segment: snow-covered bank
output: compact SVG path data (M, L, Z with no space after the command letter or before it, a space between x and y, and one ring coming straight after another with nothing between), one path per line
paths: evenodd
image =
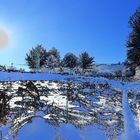
M134 119L134 115L132 114L130 106L128 102L128 96L127 89L127 85L124 85L123 96L122 102L123 106L124 123L124 131L125 131L122 137L122 140L140 140L140 137L136 123L136 121Z
M28 73L12 72L0 72L0 81L16 81L23 80L21 81L34 80L58 80L62 79L71 78L77 77L77 78L80 76L66 75L55 74L41 73Z
M23 81L47 81L51 80L55 81L55 80L57 81L66 79L71 78L78 80L79 79L85 79L85 78L91 81L91 82L93 81L98 83L102 83L107 82L114 88L114 87L118 89L122 89L122 88L121 84L119 80L110 80L106 78L102 77L88 77L73 75L67 75L57 74L41 73L28 73L12 72L0 72L0 82L6 82Z
M55 80L53 81L58 80L58 81L60 80L69 79L67 78L81 79L85 78L91 81L97 82L98 83L102 83L107 82L112 88L117 89L123 90L122 83L120 80L112 80L102 77L88 77L73 75L66 75L56 74L40 73L28 73L12 72L0 72L0 80L1 82L8 81L30 81L28 80L37 81L44 81ZM140 82L128 82L127 85L127 89L130 90L140 91Z

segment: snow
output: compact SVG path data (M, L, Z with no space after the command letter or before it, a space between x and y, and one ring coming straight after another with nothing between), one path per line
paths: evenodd
M58 107L62 109L66 109L67 101L67 97L63 95L60 94L62 93L58 94L53 94L50 96L48 96L46 102L47 100L47 104L53 104L53 105ZM68 104L69 110L71 108L75 108L76 106L71 104L70 100L69 102L68 100Z
M10 107L12 108L19 107L23 107L20 105L14 104L18 101L22 101L22 97L15 97L11 99L9 103Z
M45 140L55 140L53 139L58 138L62 140L107 140L106 136L103 133L98 127L89 126L82 130L80 129L75 128L73 125L69 124L62 124L58 127L54 127L50 125L44 123L44 121L40 119L33 119L33 120L32 124L28 125L27 125L23 128L22 129L19 134L17 138L17 140L32 140L36 139L41 140L47 139Z
M80 76L70 75L52 74L42 73L25 73L13 72L7 73L9 72L0 72L0 81L21 81L34 80L32 81L41 80L62 80L70 78L76 79L80 79L85 77ZM86 78L89 79L92 81L96 81L98 83L104 83L106 82L114 88L117 89L121 89L122 91L122 85L120 80L110 80L102 77L98 78L88 77ZM140 82L129 82L127 87L128 90L136 90L136 91L140 90ZM57 88L57 87L55 84L52 88L53 90L53 88ZM43 83L46 84L48 83Z
M124 123L124 130L125 130L122 140L140 140L140 136L138 131L138 127L136 125L136 121L135 123L134 117L131 111L130 106L128 102L128 98L127 89L126 85L124 85L123 96L123 102L122 100L123 107Z
M139 109L137 114L138 122L138 128L140 131L140 111Z
M28 73L12 72L7 73L9 72L0 72L0 81L13 81L24 80L22 81L31 80L57 80L69 78L75 78L75 76L71 75L64 75L56 74L40 73ZM77 77L79 77L78 75Z
M101 65L97 65L95 69L96 70L100 73L104 72L102 73L106 72L110 72L111 73L116 71L125 69L125 66L122 64L113 64L115 65L111 64L113 65L109 64L111 65L103 64Z
M45 102L47 106L48 105L53 105L53 107L56 107L62 110L67 110L66 106L67 108L68 106L69 115L72 117L76 118L76 122L73 121L72 123L80 124L82 125L86 125L91 122L97 121L96 119L98 118L100 122L106 129L106 125L111 127L108 128L113 130L115 126L118 122L118 117L115 113L115 112L119 113L123 109L124 123L124 129L125 131L121 136L119 140L140 140L139 135L138 128L140 125L139 121L140 117L140 113L138 110L137 119L138 126L136 124L136 120L135 120L129 104L128 101L128 97L127 93L132 90L134 93L132 94L139 94L140 92L140 82L128 82L126 83L119 80L110 80L102 77L98 78L77 76L71 75L62 75L56 74L38 73L34 74L28 73L12 73L0 72L0 82L1 80L0 87L1 89L5 88L10 84L6 84L6 81L17 81L12 83L11 86L11 92L8 91L9 95L13 94L17 91L19 87L22 87L26 89L26 87L20 80L26 81L30 80L34 80L34 84L38 87L40 86L42 87L46 87L50 90L49 94L40 96L40 100ZM101 95L97 93L93 93L99 98L97 99L91 99L96 107L90 109L89 114L84 113L82 115L81 112L84 112L85 107L83 110L78 109L79 105L77 104L73 104L71 100L67 102L67 95L63 93L64 92L59 90L60 86L59 81L63 81L67 79L67 78L71 78L81 81L87 80L91 83L94 82L98 86L97 90L102 90L100 86L100 84L107 83L110 85L110 90L106 90L103 88ZM21 105L16 104L17 101L22 101L22 97L14 96L9 102L12 109L17 108L15 107L21 108ZM18 122L21 123L26 126L25 124L28 123L28 118L35 116L29 115L31 116L21 116L16 119L15 128L18 124ZM88 107L90 103L85 101L85 95L84 95L77 93L78 97L80 98L83 105ZM52 118L52 116L57 117L57 113L56 115L54 111L52 114L43 114L43 119L48 120ZM92 135L92 137L93 138L89 137L89 132L88 135L77 137L75 138L79 139L81 138L90 140L94 138L94 135ZM122 98L121 98L121 94L120 94L116 96L114 95L112 90L123 91ZM104 133L103 135L104 131L100 131L99 135L104 137L101 139L105 140ZM63 117L59 117L61 118L58 118L61 122L65 122L65 118ZM31 114L35 112L30 108L27 113ZM86 88L83 91L86 93L90 92L90 90ZM93 112L97 112L96 113L100 112L96 117L95 119ZM123 108L122 107L121 104L118 99L123 99L122 100L122 102ZM97 134L95 132L99 129L95 129L95 131L94 129L92 134ZM74 127L70 125L70 128L74 129L77 131ZM61 132L62 130L61 125L59 128ZM36 94L33 90L31 94ZM1 82L5 80L4 84ZM114 103L113 100L117 100ZM48 81L43 81L46 80ZM98 137L97 140L99 139Z

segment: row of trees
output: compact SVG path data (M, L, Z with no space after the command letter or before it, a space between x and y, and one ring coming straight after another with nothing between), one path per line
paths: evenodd
M47 67L51 69L53 69L57 67L65 67L71 69L76 68L74 67L79 67L83 69L83 70L87 69L92 66L92 65L94 61L94 57L89 56L89 55L86 51L80 54L78 58L74 53L67 53L62 60L60 57L60 54L58 50L55 48L53 48L48 51L41 45L37 45L36 47L31 49L26 55L26 59L25 57L26 62L30 69L34 71L38 71L42 68Z

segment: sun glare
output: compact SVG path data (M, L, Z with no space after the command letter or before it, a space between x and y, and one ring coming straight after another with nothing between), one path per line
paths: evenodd
M4 30L0 29L0 48L3 48L7 46L9 42L9 37L8 32L7 32Z
M0 49L5 48L9 48L12 44L13 46L13 41L16 40L12 38L15 37L13 35L13 27L12 27L6 23L4 23L0 21Z

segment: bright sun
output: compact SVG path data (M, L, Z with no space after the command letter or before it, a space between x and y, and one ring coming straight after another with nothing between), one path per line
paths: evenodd
M7 46L9 42L9 37L8 33L4 30L1 30L0 28L0 48L3 48Z

